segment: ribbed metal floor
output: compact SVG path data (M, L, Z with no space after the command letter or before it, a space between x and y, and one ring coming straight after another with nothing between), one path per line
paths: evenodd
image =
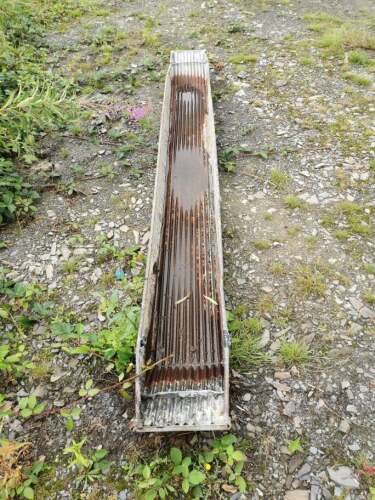
M147 317L141 323L139 347L140 351L139 362L153 363L168 358L145 375L139 388L138 426L142 430L165 430L187 426L195 428L228 427L225 369L226 340L221 267L221 237L219 223L217 177L216 151L214 141L212 105L209 84L209 70L206 56L203 51L172 52L170 69L167 78L163 118L167 120L167 126L161 128L161 137L168 129L168 136L165 142L165 163L163 159L163 151L159 150L158 168L164 169L165 175L159 175L154 196L163 198L159 234L151 237L159 243L158 251L149 251L155 256L151 271L155 278L145 285L154 289L145 292L144 301L150 302ZM153 217L158 217L158 200L155 201ZM166 186L158 192L161 176Z

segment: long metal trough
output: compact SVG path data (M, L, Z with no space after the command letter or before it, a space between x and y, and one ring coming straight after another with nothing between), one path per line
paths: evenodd
M228 374L229 340L226 323L223 289L223 274L218 173L214 123L208 63L204 50L172 52L170 65L166 79L160 131L158 157L150 240L141 318L136 353L138 378L136 382L136 429L141 432L224 430L230 428ZM145 366L155 367L144 373Z

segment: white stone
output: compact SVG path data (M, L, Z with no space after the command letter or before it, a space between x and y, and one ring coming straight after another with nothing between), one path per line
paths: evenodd
M355 489L359 488L359 482L354 475L353 471L349 467L345 466L341 466L336 469L329 467L327 469L330 479L335 482L339 486L344 487L348 489Z
M287 491L284 497L284 500L309 500L310 495L308 490L304 490L298 489L299 490Z

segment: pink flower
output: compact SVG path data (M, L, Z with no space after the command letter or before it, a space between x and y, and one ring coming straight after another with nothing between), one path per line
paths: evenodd
M144 118L151 108L149 105L144 105L146 106L142 106L132 107L128 109L129 114L131 119L136 120L136 121L141 119Z

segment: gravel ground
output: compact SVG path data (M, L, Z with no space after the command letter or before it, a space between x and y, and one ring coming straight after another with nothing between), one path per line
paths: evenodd
M231 373L231 411L234 432L251 443L245 475L253 489L245 498L287 499L372 498L369 488L371 477L363 473L363 464L374 463L375 370L374 365L374 243L371 219L374 207L373 119L373 84L362 86L344 77L347 71L374 76L370 68L347 67L348 61L337 55L325 57L317 42L319 34L310 30L303 16L317 11L355 21L362 29L375 14L372 1L208 1L136 1L131 2L113 1L106 4L106 15L83 18L63 32L51 33L46 41L51 50L51 69L79 79L81 105L92 113L88 125L80 133L81 139L67 133L43 138L43 161L34 167L66 182L79 171L74 187L80 192L74 197L52 189L44 191L35 218L26 225L5 228L3 237L9 245L0 255L13 280L43 283L59 305L74 312L86 328L98 328L103 319L97 314L98 294L112 291L117 262L98 260L98 248L103 241L122 247L139 245L146 251L149 231L160 114L169 51L175 48L206 48L211 62L218 148L224 164L220 174L224 242L225 291L228 309L243 308L247 315L262 318L261 347L270 356L267 364ZM5 429L9 437L32 442L34 455L56 465L40 487L37 498L131 498L131 483L124 486L116 475L80 494L67 472L61 452L70 439L62 418L53 415L33 422L11 418ZM69 356L45 331L47 326L37 323L26 341L34 358L48 366L44 373L24 381L13 390L18 396L36 391L41 399L58 408L67 403L90 376L100 387L110 380L96 360ZM145 455L170 444L176 437L136 435L130 428L134 404L111 391L84 402L75 429L76 436L87 434L90 446L103 445L119 467L136 449ZM308 360L303 364L283 363L277 351L284 340L301 342L309 348ZM136 140L135 147L124 159L118 154L113 128ZM118 29L107 37L114 50L110 57L92 50L107 26ZM212 438L209 434L178 437L193 447ZM130 117L132 107L145 106L146 116L141 122ZM293 454L286 443L299 438L302 447ZM241 63L241 54L254 55L254 61ZM227 172L228 161L234 161L234 172Z

